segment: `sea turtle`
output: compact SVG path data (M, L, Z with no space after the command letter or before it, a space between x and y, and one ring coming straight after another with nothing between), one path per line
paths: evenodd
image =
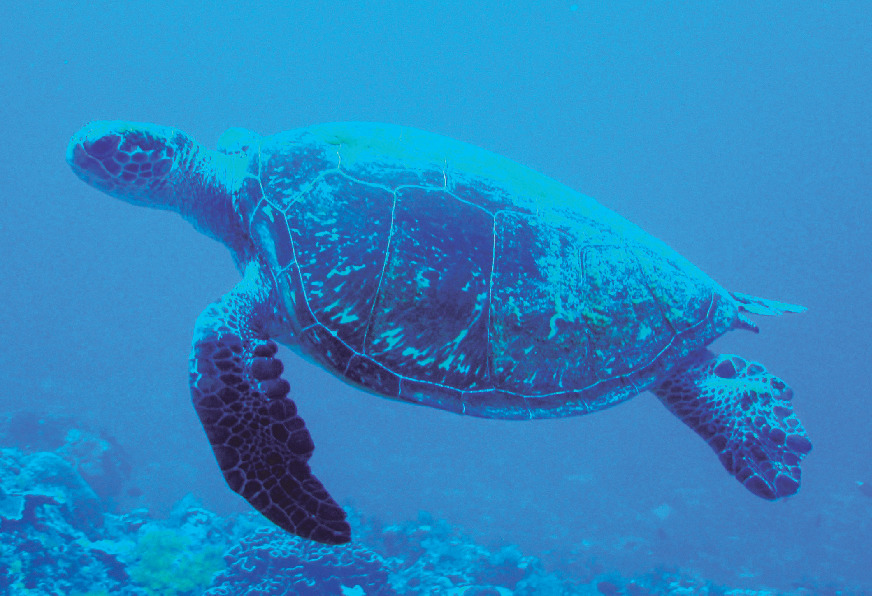
M243 276L237 286L205 310L196 322L190 368L192 400L229 486L273 522L293 534L329 544L351 540L344 513L309 469L313 442L292 401L274 340L281 342L355 386L386 397L480 417L524 420L584 414L606 408L648 389L714 449L724 467L757 496L772 500L798 492L801 460L812 447L791 406L792 391L761 365L734 355L715 355L704 347L730 329L758 330L744 313L773 315L804 310L797 306L726 291L676 252L597 202L508 159L458 141L407 127L368 123L325 124L264 137L233 128L209 151L175 128L117 121L89 123L72 138L66 157L76 174L94 187L131 203L178 211L200 231L228 245Z

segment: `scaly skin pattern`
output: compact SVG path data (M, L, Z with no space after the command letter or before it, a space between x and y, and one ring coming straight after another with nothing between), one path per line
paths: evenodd
M67 157L77 174L90 184L109 194L129 202L162 208L176 208L179 201L177 187L185 183L184 179L189 169L187 162L192 152L193 143L184 135L170 128L151 125L145 127L121 122L95 122L84 128L70 144Z
M193 402L228 485L278 526L294 534L328 544L340 544L350 541L350 529L343 511L314 476L307 463L315 446L302 419L298 416L294 402L288 398L289 383L280 377L284 366L275 356L278 346L264 337L262 312L269 302L263 295L265 287L259 275L259 266L253 265L247 269L245 278L236 288L203 312L197 320L191 363L190 384Z
M701 436L717 454L725 469L756 495L771 500L795 494L800 486L800 461L813 448L804 429L795 415L791 403L793 392L786 384L759 364L734 355L715 355L704 349L683 363L653 390L667 408Z
M201 232L227 245L241 269L253 258L251 243L240 223L239 216L233 209L232 197L247 165L245 156L227 154L204 149L181 131L169 127L122 121L91 122L74 136L67 150L67 160L78 176L99 190L135 205L177 211Z

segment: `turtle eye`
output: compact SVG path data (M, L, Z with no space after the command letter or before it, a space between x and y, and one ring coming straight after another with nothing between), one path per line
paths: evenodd
M746 371L748 375L753 376L759 375L765 372L765 368L758 363L750 363Z
M86 152L93 157L100 159L110 156L117 151L121 141L120 137L116 135L108 135L98 139L93 142L84 142L83 146Z
M725 360L719 364L715 367L714 372L718 377L723 378L734 378L736 374L736 371L733 364L730 360Z

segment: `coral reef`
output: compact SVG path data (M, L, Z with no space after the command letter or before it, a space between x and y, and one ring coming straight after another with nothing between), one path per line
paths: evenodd
M104 507L112 509L130 476L131 466L128 457L116 440L95 430L85 428L78 422L67 416L41 415L25 410L0 415L0 434L4 446L17 448L26 453L54 452L70 464L100 499Z
M115 510L115 496L124 488L126 457L114 441L93 431L77 429L72 421L18 414L0 419L0 444L14 445L0 450L0 593L14 596L58 594L77 596L127 595L132 596L238 596L326 595L357 596L555 596L588 595L623 596L682 595L767 596L777 592L732 589L712 584L688 569L656 569L634 577L624 577L583 551L565 554L559 572L510 545L484 547L447 522L422 513L412 522L382 524L347 507L356 539L353 544L331 547L303 540L268 525L256 514L222 517L204 509L190 497L181 500L165 519L155 519L145 508L123 513ZM846 586L806 579L777 594L792 595L863 593L863 586Z
M172 596L202 593L217 572L224 567L222 556L225 550L254 526L239 520L229 523L187 501L181 502L166 520L152 520L145 509L123 514L111 513L114 497L123 487L125 456L114 442L93 432L70 427L70 420L19 414L6 416L0 426L7 431L3 442L15 444L17 448L0 449L0 594L123 594Z
M1 449L0 455L0 547L0 593L68 594L110 587L119 583L111 577L118 569L117 562L92 546L91 537L96 537L103 520L98 497L67 461L53 452L25 454L15 449ZM123 574L118 576L123 581Z
M396 594L388 585L389 570L381 556L359 544L328 546L301 539L274 528L261 528L243 539L224 556L228 568L218 575L212 588L205 593L210 596L233 596L270 594L277 596L339 594L351 594L392 596Z
M415 521L381 527L356 515L350 516L356 535L386 557L392 569L391 582L397 592L404 594L433 594L450 593L486 596L494 595L536 593L532 590L544 573L537 559L524 556L513 546L506 546L494 551L477 544L445 521L434 519L423 511Z

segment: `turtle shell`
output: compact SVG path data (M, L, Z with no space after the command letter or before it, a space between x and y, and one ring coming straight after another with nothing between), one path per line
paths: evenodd
M495 418L535 418L582 414L612 405L645 390L678 361L737 325L738 307L726 291L673 250L597 202L515 162L461 142L410 128L381 124L343 123L322 125L263 138L249 178L244 181L238 204L256 247L274 275L289 343L339 376L378 394L462 413Z

